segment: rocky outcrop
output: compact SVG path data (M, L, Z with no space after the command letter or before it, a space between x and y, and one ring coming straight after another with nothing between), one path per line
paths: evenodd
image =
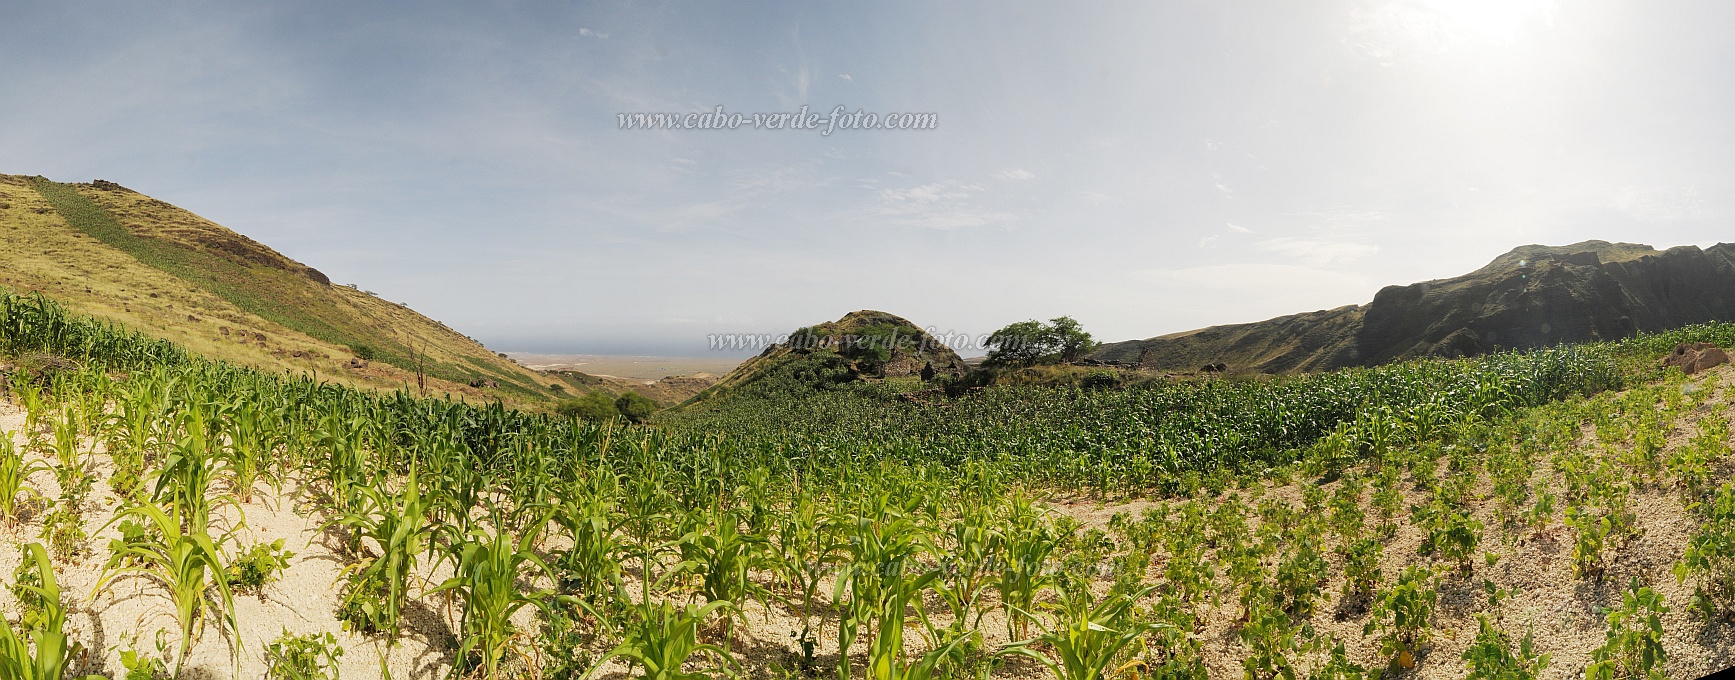
M1662 366L1678 368L1688 375L1727 363L1731 360L1725 351L1709 343L1692 343L1690 344L1678 344L1673 352L1662 360Z
M1375 365L1415 357L1453 357L1574 342L1618 339L1642 331L1657 331L1706 321L1735 321L1735 244L1721 244L1705 249L1685 245L1660 252L1646 245L1589 241L1568 246L1523 246L1464 276L1383 288L1368 304L1106 345L1091 358L1126 361L1144 354L1148 368L1189 371L1201 364L1221 361L1233 369L1277 373Z
M885 361L851 361L851 373L867 377L903 377L922 376L926 369L933 375L961 376L970 370L965 361L950 348L908 320L886 312L864 310L849 313L838 320L796 330L786 341L769 346L759 355L744 362L699 397L705 399L747 383L789 359L816 352L832 352L849 356L851 344L865 340L882 344L888 351Z

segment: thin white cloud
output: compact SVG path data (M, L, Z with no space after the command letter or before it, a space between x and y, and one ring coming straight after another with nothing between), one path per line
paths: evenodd
M999 171L993 175L1001 180L1016 181L1023 181L1032 179L1035 177L1034 173L1022 168L1012 168Z
M1643 187L1629 186L1617 193L1611 203L1611 207L1637 220L1651 222L1676 220L1700 215L1703 211L1702 204L1698 191L1692 187Z
M949 180L911 187L882 189L878 192L879 204L876 216L906 225L929 229L946 230L1001 224L1017 220L1016 214L984 208L975 199L985 190L981 186Z
M1261 250L1272 252L1294 259L1309 267L1322 267L1348 264L1379 253L1379 247L1374 245L1344 242L1333 242L1299 239L1288 237L1279 237L1258 242L1254 245Z
M846 81L853 81L853 77L847 73L837 74L839 78Z
M1252 233L1250 229L1230 222L1225 224L1231 232L1244 234L1248 234Z
M595 31L586 27L582 27L578 30L580 36L598 39L608 39L610 34Z

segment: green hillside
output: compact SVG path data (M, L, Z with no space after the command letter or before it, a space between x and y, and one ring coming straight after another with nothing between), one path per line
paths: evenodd
M180 342L199 353L256 367L314 373L347 382L384 387L417 386L419 372L428 391L504 398L527 403L544 402L584 387L550 380L487 349L469 337L400 305L348 286L333 285L321 272L183 209L105 181L71 184L41 178L0 175L0 227L8 236L0 256L5 269L2 284L18 292L47 291L74 310L117 321ZM551 382L563 383L563 390L549 389Z

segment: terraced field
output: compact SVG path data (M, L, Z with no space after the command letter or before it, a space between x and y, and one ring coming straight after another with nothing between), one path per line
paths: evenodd
M0 294L0 354L7 358L7 402L0 419L0 522L6 525L0 666L139 677L320 677L651 677L1090 678L1123 677L1690 677L1733 664L1728 614L1735 609L1735 485L1730 479L1728 366L1689 377L1655 364L1676 342L1735 339L1735 326L1702 326L1614 343L1265 381L1162 382L1121 388L995 388L954 397L901 398L894 383L804 388L778 379L650 427L581 422L505 408L366 391L236 367L36 301Z

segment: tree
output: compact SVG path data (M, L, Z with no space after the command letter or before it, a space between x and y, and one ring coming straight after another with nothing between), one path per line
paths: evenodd
M565 400L558 405L557 411L563 415L584 420L597 421L621 417L621 411L616 405L616 401L606 394L599 392L592 392L577 399Z
M635 392L627 392L619 397L614 404L619 413L633 423L641 423L648 419L658 408L654 401Z
M990 348L984 365L1025 367L1041 363L1075 362L1099 346L1077 321L1068 316L1061 316L1044 323L1033 320L1013 323L991 334L986 344Z
M1035 364L1049 352L1043 323L1033 320L1011 323L991 334L986 343L989 349L984 364L990 366L1029 366Z
M1060 361L1069 363L1078 361L1098 346L1089 333L1083 330L1080 323L1068 316L1062 316L1050 320L1045 329L1047 342Z

